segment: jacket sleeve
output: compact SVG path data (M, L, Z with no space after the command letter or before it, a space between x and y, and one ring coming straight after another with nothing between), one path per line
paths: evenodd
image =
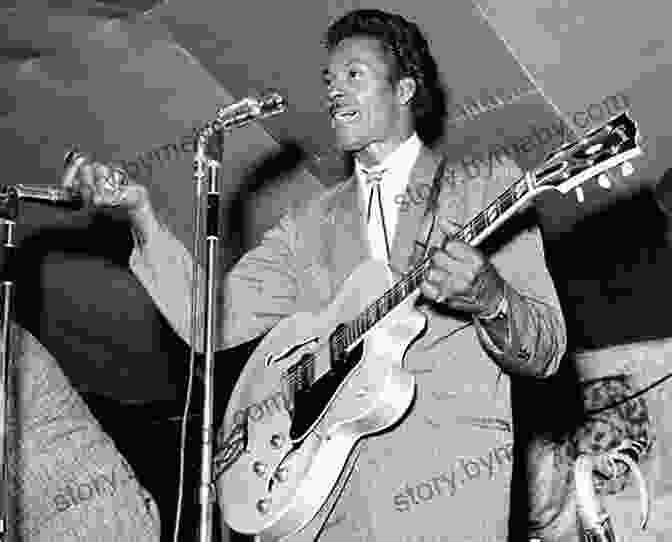
M508 328L506 345L502 348L498 347L489 336L486 323L474 317L477 335L483 347L505 372L512 374L542 377L547 377L556 372L566 349L566 330L564 318L550 276L545 266L540 234L538 228L534 228L515 240L516 248L511 250L520 256L520 261L527 261L531 266L526 272L509 274L505 266L498 266L506 281L505 287L506 309L504 320Z
M506 314L504 320L508 327L507 342L503 349L494 344L487 331L489 324L474 318L477 335L483 347L506 373L539 377L546 377L556 372L566 349L566 325L556 290L546 263L542 238L538 225L523 228L491 256L491 260L505 281ZM507 159L499 168L495 168L489 178L481 179L480 186L486 203L491 201L523 175L514 163Z
M215 348L219 350L231 347L251 339L267 331L282 318L293 313L296 296L296 279L292 262L296 228L290 211L278 225L267 232L259 246L247 253L223 279L218 285L216 298L218 335ZM191 344L191 305L194 270L194 258L181 242L166 228L157 224L143 243L137 241L130 258L130 268L149 293L158 308L176 332L187 344ZM202 319L203 295L201 291L197 295L199 301L196 315L197 329L197 350L202 351Z

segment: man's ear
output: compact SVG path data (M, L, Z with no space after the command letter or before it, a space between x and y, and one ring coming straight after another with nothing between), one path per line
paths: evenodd
M416 82L413 78L409 77L404 77L399 81L398 86L398 94L401 105L408 105L415 94L416 90Z

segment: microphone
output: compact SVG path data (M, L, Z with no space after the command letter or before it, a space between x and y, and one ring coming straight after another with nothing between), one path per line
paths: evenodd
M83 201L81 195L66 188L51 186L44 186L20 184L3 187L1 195L6 198L21 200L44 202L57 205L74 206L81 205Z
M286 102L283 96L274 90L269 90L259 97L249 96L227 106L218 109L215 120L205 126L215 131L221 129L228 129L241 127L253 121L263 119L280 113L286 111Z

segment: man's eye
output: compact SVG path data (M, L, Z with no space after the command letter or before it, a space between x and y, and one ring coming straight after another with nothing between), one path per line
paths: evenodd
M353 69L352 69L347 73L349 73L349 77L352 78L356 79L362 76L361 71Z

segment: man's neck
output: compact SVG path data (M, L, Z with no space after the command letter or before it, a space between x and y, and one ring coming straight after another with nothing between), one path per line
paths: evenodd
M369 147L355 154L355 161L359 166L367 169L372 168L383 167L387 164L394 161L397 157L406 151L403 150L414 144L412 143L417 137L417 133L413 131L407 138L393 146L388 144L384 150Z

